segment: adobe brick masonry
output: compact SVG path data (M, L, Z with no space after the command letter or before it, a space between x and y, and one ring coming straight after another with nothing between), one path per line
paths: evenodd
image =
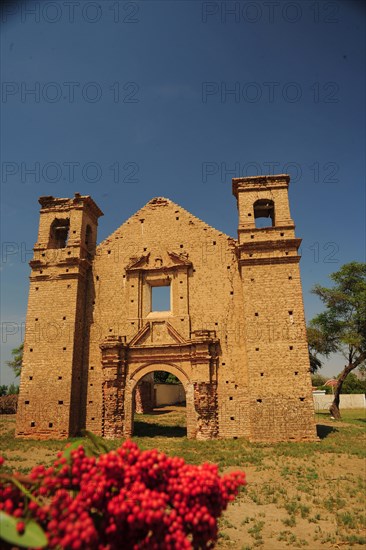
M293 441L315 440L316 436L298 252L301 240L295 237L295 226L290 214L288 196L289 175L233 178L232 189L238 206L238 239L233 238L213 228L170 200L159 196L151 200L97 247L98 218L103 214L91 197L77 194L72 198L41 197L39 231L31 266L30 287L16 429L17 438L58 439L78 435L83 427L109 439L132 435L136 389L141 382L136 401L141 410L151 407L151 373L157 370L173 373L182 382L186 395L187 437L200 439L245 437L251 441ZM170 287L169 311L152 311L152 294L157 286ZM269 221L265 228L257 224L260 219Z

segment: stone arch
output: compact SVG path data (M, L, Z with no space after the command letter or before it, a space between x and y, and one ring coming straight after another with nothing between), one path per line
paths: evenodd
M253 204L255 223L257 228L268 227L275 227L275 205L273 199L258 199Z
M134 419L133 402L133 398L135 389L140 380L145 376L156 371L166 371L176 376L182 384L186 395L186 416L187 438L196 438L196 418L194 404L194 394L193 385L184 369L172 363L166 362L153 362L151 363L142 365L136 368L126 379L125 394L125 404L124 435L128 437L133 436L133 423Z

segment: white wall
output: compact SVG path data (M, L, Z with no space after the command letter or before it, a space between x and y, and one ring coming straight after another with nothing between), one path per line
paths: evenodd
M347 409L362 408L366 408L366 402L364 394L340 394L340 408ZM333 401L333 394L319 394L315 393L313 395L315 410L328 409Z

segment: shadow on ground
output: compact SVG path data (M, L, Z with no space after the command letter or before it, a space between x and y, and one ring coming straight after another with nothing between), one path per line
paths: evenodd
M317 435L320 439L324 439L329 435L332 433L335 433L339 431L335 428L327 425L317 424Z
M163 409L165 410L157 409L153 409L153 410L146 413L147 414L152 416L159 415L163 415L165 414L174 412L173 410L169 409Z
M141 437L186 437L187 433L185 427L177 426L163 426L156 423L149 423L138 420L135 420L134 425L134 436Z

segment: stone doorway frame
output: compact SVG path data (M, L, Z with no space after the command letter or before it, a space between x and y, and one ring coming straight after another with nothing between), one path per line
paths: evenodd
M125 390L125 399L124 436L129 437L133 436L134 426L134 393L139 382L148 374L158 371L163 371L175 375L182 384L185 392L186 400L186 421L187 439L194 439L196 436L196 415L194 403L194 389L193 384L185 371L176 365L171 363L163 363L153 362L136 368L130 375L126 381Z

